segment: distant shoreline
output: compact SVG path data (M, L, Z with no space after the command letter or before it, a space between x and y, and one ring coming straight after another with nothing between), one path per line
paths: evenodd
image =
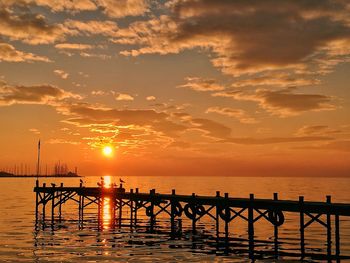
M74 178L83 177L79 175L72 176L66 175L38 175L40 176L32 175L0 175L0 178L37 178L35 177L42 178Z

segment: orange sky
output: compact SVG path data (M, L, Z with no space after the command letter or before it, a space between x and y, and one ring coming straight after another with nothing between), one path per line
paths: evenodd
M0 0L0 108L1 136L0 169L25 164L35 167L37 140L42 139L42 167L51 166L58 161L65 162L72 170L77 165L82 175L195 175L348 176L350 171L350 78L350 3L346 0L295 1L291 0L246 1L236 0L180 0L162 1L140 0L76 0L72 1L26 0L18 1ZM100 152L104 145L111 145L115 151L109 159Z

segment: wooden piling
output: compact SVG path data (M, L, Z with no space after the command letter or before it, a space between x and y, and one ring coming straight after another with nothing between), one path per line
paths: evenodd
M278 227L275 223L274 226L274 248L275 258L278 258L278 244L279 246L278 241ZM278 200L278 193L274 193L273 196L273 200L276 201Z
M332 256L332 240L331 223L331 214L328 212L326 216L327 216L327 222L326 220L327 230L327 254L328 260L331 260ZM327 195L329 196L326 196L326 203L330 205L331 203L331 196Z
M220 217L219 213L220 211L220 207L219 202L217 202L216 207L216 235L217 241L219 240L220 236ZM220 191L216 191L216 198L221 198L220 193Z
M154 216L154 201L155 189L151 189L150 192L151 199L150 204L149 210L150 216L150 232L153 232L154 230L155 219Z
M131 190L130 188L130 228L134 227L133 226L133 220L134 210L134 206L133 193L134 193L132 188Z
M335 253L337 261L337 262L339 261L340 263L340 222L339 215L336 214L335 217Z
M304 198L303 196L299 196L300 213L300 245L301 259L304 259L305 255L305 245L304 228L305 224L304 223L304 210L303 212L304 206Z
M171 200L171 210L170 214L171 228L171 235L174 236L175 232L175 204L174 200ZM172 189L172 196L175 197L176 195L175 189Z
M254 194L250 194L250 204L248 208L248 236L249 242L248 240L249 246L249 258L252 260L254 260L254 210L253 206L254 200Z

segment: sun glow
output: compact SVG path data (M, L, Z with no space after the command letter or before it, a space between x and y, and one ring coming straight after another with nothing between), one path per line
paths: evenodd
M107 157L111 157L113 154L113 148L110 146L104 146L102 150L102 153Z

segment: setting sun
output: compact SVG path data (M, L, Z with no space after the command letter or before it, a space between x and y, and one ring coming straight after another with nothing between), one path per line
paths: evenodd
M108 157L112 156L113 152L113 150L111 146L104 146L102 151L104 155Z

